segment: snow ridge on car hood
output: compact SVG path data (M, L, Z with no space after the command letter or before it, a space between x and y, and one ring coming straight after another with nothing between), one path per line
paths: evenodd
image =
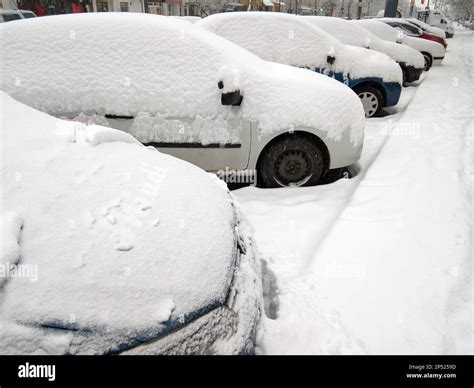
M361 102L349 89L340 86L333 80L304 71L285 70L262 60L230 42L183 20L156 15L111 13L107 14L91 14L63 15L25 20L21 23L8 23L0 26L2 57L2 67L10 70L1 74L0 87L18 100L45 112L56 115L78 114L103 116L107 114L131 116L158 115L166 119L186 118L191 119L198 117L208 122L242 119L258 123L259 129L267 133L293 129L299 125L306 125L327 133L329 137L337 138L343 131L350 131L354 146L362 142L364 117ZM222 106L218 82L224 80L224 92L238 88L242 91L243 102L241 107ZM224 128L217 138L205 132L206 125L202 125L203 141L210 140L225 143L235 135ZM169 125L168 130L170 139L179 142L181 125ZM140 129L140 140L146 143L146 137L153 138L153 125Z
M35 268L37 277L8 277L0 294L0 326L8 328L9 335L18 335L32 327L61 329L63 333L82 332L85 337L106 338L109 349L101 348L97 351L108 351L134 340L155 337L163 331L181 324L217 305L222 304L227 296L235 264L236 248L234 211L226 188L216 184L214 178L193 165L138 144L130 135L111 129L61 121L24 105L1 92L2 124L1 128L2 154L2 211L12 212L17 220L8 229L13 241L19 236L18 247L10 249L12 261L19 256L19 265ZM9 339L1 338L0 352ZM26 348L17 348L17 352L24 352ZM16 325L24 329L10 329Z

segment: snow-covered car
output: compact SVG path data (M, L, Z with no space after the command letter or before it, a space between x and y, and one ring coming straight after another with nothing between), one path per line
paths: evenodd
M442 29L445 33L447 38L452 38L454 35L454 29L452 21L442 12L438 10L433 10L428 13L427 16L425 12L421 12L419 16L425 19L428 24L435 27Z
M437 35L443 38L446 38L446 34L444 30L440 29L441 28L434 27L420 20L413 17L409 17L411 18L404 18L403 20L407 21L417 26L424 31L428 32L429 33Z
M420 27L411 22L404 19L394 18L381 18L379 20L401 31L408 36L429 40L436 42L442 45L446 50L447 46L447 43L444 37L438 36L440 35L430 33L424 30Z
M191 23L195 23L201 20L201 17L195 16L173 16L171 17L176 18L187 21Z
M29 10L20 10L21 13L25 19L33 18L37 17L35 13Z
M380 38L387 41L406 45L419 51L425 57L425 70L428 71L432 65L440 65L444 58L445 54L445 49L441 44L427 40L405 35L402 31L396 29L387 24L380 21L380 19L363 19L352 22L357 23Z
M233 42L266 60L309 69L329 76L349 86L359 97L363 104L366 117L379 116L382 112L384 107L394 106L398 103L401 92L402 74L399 66L386 55L374 51L352 46L346 46L330 35L310 22L307 18L289 14L266 12L233 12L235 13L215 14L207 17L196 24L201 27ZM309 99L306 103L314 103Z
M362 149L365 120L361 101L345 85L320 74L279 64L266 62L234 44L188 22L169 17L146 14L116 13L74 14L32 19L0 26L2 55L0 64L9 72L2 72L0 87L19 101L53 115L112 127L130 133L141 142L214 172L245 170L249 174L257 171L259 184L269 187L309 185L317 183L328 170L341 168L358 162Z
M385 41L379 38L365 29L349 21L340 18L320 16L307 16L308 20L334 37L344 44L370 49L386 54L399 64L402 70L404 84L418 80L424 68L424 57L417 51L407 46Z
M110 128L60 120L20 103L0 91L2 112L1 138L2 146L2 192L0 278L0 354L157 354L220 353L225 354L252 353L261 312L261 285L259 265L252 234L223 182L193 165L141 144L129 134Z
M1 10L0 11L0 23L4 23L17 20L20 20L25 18L19 10L11 10L3 9Z

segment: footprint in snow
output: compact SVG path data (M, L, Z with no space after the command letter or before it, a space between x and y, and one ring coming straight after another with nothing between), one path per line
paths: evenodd
M133 247L133 245L129 243L118 243L116 246L116 250L121 251L130 251Z

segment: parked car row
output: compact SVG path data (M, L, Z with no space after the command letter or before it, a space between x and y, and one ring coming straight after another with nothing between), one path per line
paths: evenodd
M417 50L424 56L425 62L425 70L427 71L434 65L440 65L445 55L446 49L440 44L436 42L423 39L417 36L410 36L404 33L401 29L397 29L391 26L387 23L382 22L381 19L364 19L360 20L354 21L380 38L387 41L405 45Z
M202 170L216 172L224 169L255 172L262 187L303 186L318 184L330 172L356 163L361 156L366 118L379 115L384 107L397 104L403 84L418 80L427 58L410 39L419 40L430 55L438 55L433 45L445 50L440 43L406 36L382 21L353 22L336 19L249 12L210 16L200 21L144 14L112 13L72 14L15 21L0 25L2 125L0 129L4 151L2 168L5 247L0 262L41 268L41 276L33 282L25 277L0 279L1 353L94 354L252 354L263 307L259 261L251 231L222 182Z
M0 80L2 89L21 102L59 117L108 126L130 133L141 142L213 172L225 170L252 172L261 187L314 185L322 181L330 171L344 168L359 161L363 143L364 119L381 115L384 108L396 105L402 92L402 85L419 80L422 71L443 60L445 51L442 44L417 37L410 37L390 25L395 23L390 19L351 21L334 18L259 12L238 12L212 15L196 22L152 15L106 14L63 15L9 23L2 27L2 66L12 70ZM150 36L161 36L159 41L151 40Z

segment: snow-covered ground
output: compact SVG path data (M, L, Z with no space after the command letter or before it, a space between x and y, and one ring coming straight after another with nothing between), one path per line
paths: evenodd
M266 354L286 353L351 354L445 354L472 353L472 240L471 230L473 113L473 31L458 30L451 41L442 66L432 68L419 85L405 88L399 105L392 110L393 115L367 121L365 144L357 177L318 187L266 190L248 187L234 192L255 229L257 244L265 261L264 270L268 309L259 336L258 352Z

